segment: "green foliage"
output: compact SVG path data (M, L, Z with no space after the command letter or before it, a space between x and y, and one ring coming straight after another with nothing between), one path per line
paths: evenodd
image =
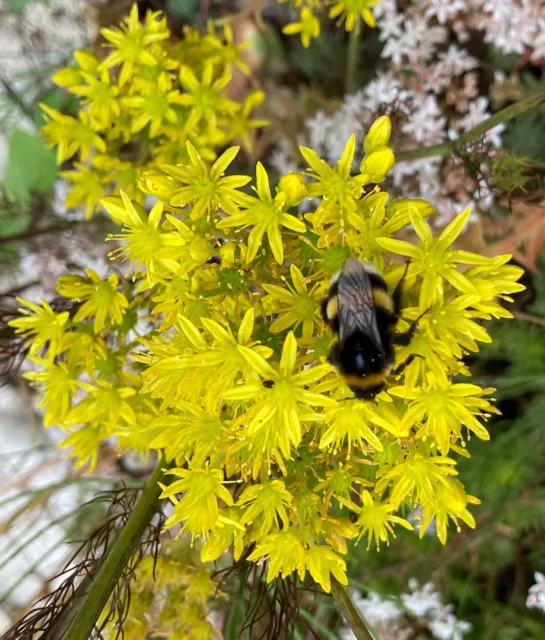
M54 152L46 148L45 144L39 136L20 129L14 129L10 139L5 180L5 186L10 197L20 203L28 203L32 194L36 192L47 193L53 188L57 175L57 167Z
M18 12L23 10L35 0L7 0L6 4L9 11ZM38 0L43 4L49 5L51 0Z
M58 110L67 115L76 115L78 108L78 100L76 96L56 87L46 91L43 95L38 98L34 107L34 122L37 129L41 129L44 125L46 121L44 111L37 104L42 104Z
M519 156L545 160L545 120L542 114L533 112L528 114L522 115L507 123L503 138L504 146L514 154Z
M199 0L167 0L167 11L180 18L182 18L191 24L194 20L197 14L199 7Z
M491 167L490 181L504 193L512 193L517 190L524 190L526 184L528 179L528 173L531 169L531 163L528 158L519 157L508 152L503 152L492 160Z

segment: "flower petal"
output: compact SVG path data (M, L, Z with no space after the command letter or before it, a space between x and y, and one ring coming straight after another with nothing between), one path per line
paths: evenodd
M292 372L295 366L297 354L297 342L293 333L290 331L284 342L279 369L281 374L288 377Z
M383 248L397 254L415 258L419 255L419 250L416 246L404 241L391 238L376 238L375 241Z
M250 348L240 345L239 344L238 350L244 357L252 369L264 378L269 379L275 379L278 377L278 373L266 362L267 361Z

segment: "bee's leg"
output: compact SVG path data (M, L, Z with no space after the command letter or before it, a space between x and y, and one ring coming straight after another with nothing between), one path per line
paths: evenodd
M393 292L392 297L393 304L396 317L399 317L401 310L401 301L404 281L405 281L410 263L410 260L407 259L404 272L401 278L398 282Z
M399 366L392 370L390 375L397 376L401 374L405 369L408 366L417 358L425 358L420 354L413 353L402 363Z
M322 318L326 324L329 324L329 320L327 316L327 309L328 299L326 298L321 301L321 306L320 304Z
M429 308L422 313L410 324L409 328L406 332L394 334L392 337L392 343L399 346L408 346L416 331L418 327L418 324L421 319L429 310Z

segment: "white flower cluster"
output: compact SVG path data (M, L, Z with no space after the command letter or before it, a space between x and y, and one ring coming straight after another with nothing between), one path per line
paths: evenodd
M420 625L425 625L434 639L441 640L463 640L464 636L471 631L472 625L466 621L458 620L453 611L453 605L444 605L440 594L430 582L421 587L414 578L409 580L409 592L401 594L400 598L384 597L372 591L365 597L358 593L353 594L352 600L354 604L371 626L376 627L387 633L389 625L393 625L396 629L396 634L400 634L400 621L404 618L409 622L410 618L417 619ZM349 628L343 628L341 632L341 640L353 640L355 637Z
M532 587L530 587L526 603L527 608L535 608L545 612L545 575L539 572L535 572L534 578L536 582Z
M434 44L444 42L447 28L451 28L461 43L469 39L471 30L483 32L484 40L505 53L527 54L532 59L537 61L545 57L545 0L413 0L409 3L404 3L404 13L398 12L396 0L381 0L375 10L382 33L382 38L386 43L383 56L391 59L396 64L417 59L422 60L430 59Z

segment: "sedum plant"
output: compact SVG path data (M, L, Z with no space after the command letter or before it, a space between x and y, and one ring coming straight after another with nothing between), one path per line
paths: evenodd
M347 583L345 556L349 540L379 546L387 543L400 527L424 532L434 522L440 541L446 542L449 524L475 526L469 505L477 503L457 478L457 457L469 456L466 445L471 436L489 439L484 423L494 410L488 390L471 383L461 357L491 339L480 321L511 316L499 301L524 288L517 282L523 270L508 264L510 256L486 257L452 248L471 212L463 211L435 238L427 222L436 212L423 200L391 199L379 186L394 163L388 117L376 119L365 137L363 161L355 166L356 142L352 135L338 163L333 167L308 148L300 148L307 169L284 175L274 187L260 162L253 177L229 172L240 148L230 147L214 160L188 139L179 162L165 162L144 172L138 186L157 201L149 212L125 192L102 199L103 207L120 227L112 257L123 262L127 277L71 274L60 277L56 289L65 302L55 307L21 301L21 316L10 323L26 340L37 370L26 375L40 391L46 426L59 424L68 434L61 446L71 449L78 465L95 465L101 441L115 437L120 452L160 453L169 464L170 484L163 486L162 498L174 504L165 526L199 544L202 561L213 561L228 553L252 563L268 562L267 579L308 574L328 592L333 582ZM332 340L319 311L330 278L350 255L375 264L393 289L409 262L400 331L425 311L412 342L397 351L396 362L412 361L374 401L357 400L326 359ZM393 236L407 226L419 236L415 245Z
M252 146L254 129L266 125L265 120L251 120L251 111L265 99L262 91L252 91L242 104L229 98L229 85L235 68L247 75L250 70L240 55L245 45L235 44L229 25L220 36L212 29L203 34L188 27L180 40L174 40L161 12L148 11L143 23L139 22L137 5L133 4L129 15L118 28L105 28L100 30L110 51L103 61L90 51L75 51L76 66L64 68L53 75L53 82L78 97L79 109L75 117L62 113L46 104L41 105L47 121L41 132L50 146L56 147L58 164L72 161L72 166L61 174L71 185L66 201L68 207L85 206L86 218L98 211L100 198L121 188L133 199L141 202L144 194L137 188L140 174L163 164L176 164L187 159L185 143L189 139L205 159L214 160L217 148L239 139L249 151Z

